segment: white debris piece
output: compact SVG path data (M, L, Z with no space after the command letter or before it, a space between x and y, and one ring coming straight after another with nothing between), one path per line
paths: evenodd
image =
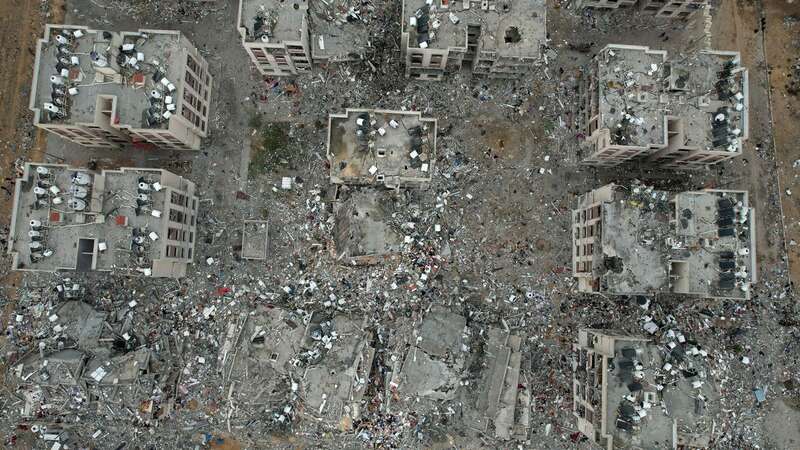
M655 322L650 321L645 323L643 327L645 331L646 331L651 334L654 334L659 328L655 323Z
M102 381L105 376L107 375L107 371L101 366L101 367L96 368L89 376L97 382L98 382Z

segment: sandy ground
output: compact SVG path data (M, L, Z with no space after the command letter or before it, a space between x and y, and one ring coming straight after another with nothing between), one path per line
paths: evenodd
M782 188L781 192L788 246L788 252L793 283L797 284L800 279L800 248L796 243L800 243L800 186L798 186L798 169L793 167L793 163L800 158L800 148L797 144L800 139L800 129L797 125L800 118L800 98L788 94L786 87L789 68L800 56L800 25L797 21L800 17L800 1L764 1L766 20L765 35L773 117L775 153L779 177ZM795 16L795 22L785 22L785 17Z
M0 61L4 61L4 70L0 71L0 102L3 106L3 112L0 116L0 175L3 180L2 186L10 190L0 193L0 211L11 211L12 197L9 191L13 191L15 172L15 161L20 158L37 161L42 159L46 146L46 137L43 131L34 129L29 126L29 89L35 52L36 41L41 35L46 16L46 22L60 23L64 20L65 6L64 0L51 0L47 12L43 15L41 2L28 0L5 0L0 3ZM0 297L15 298L16 288L21 278L20 273L7 273L3 270L0 274L0 286L3 290ZM13 310L14 302L8 302L0 315L0 319L4 324L7 313ZM10 214L0 214L0 227L7 227L10 220Z

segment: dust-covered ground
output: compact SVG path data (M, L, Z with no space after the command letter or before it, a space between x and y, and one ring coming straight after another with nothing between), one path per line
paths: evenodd
M29 430L33 423L68 429L73 441L90 448L268 448L590 448L576 431L571 398L571 345L581 327L611 328L641 333L643 310L628 298L578 295L571 277L571 210L577 195L611 181L622 184L637 179L672 191L711 187L749 190L757 214L759 283L750 302L717 301L671 296L655 297L647 313L660 321L671 314L690 337L711 351L709 362L722 405L714 414L713 448L798 448L800 442L796 424L800 397L797 320L786 255L762 40L759 34L760 2L714 1L714 45L723 50L740 50L750 73L751 131L743 157L705 171L688 173L656 172L637 166L605 171L581 166L578 132L573 126L578 70L606 43L639 44L680 52L688 35L680 23L659 21L624 11L605 13L577 11L566 2L549 2L547 61L522 80L476 81L463 72L432 84L405 80L399 52L399 2L376 2L371 25L374 48L369 64L336 66L276 84L257 75L239 42L235 0L220 0L201 6L189 1L68 0L65 22L107 29L165 28L182 30L204 55L215 78L209 139L197 153L90 151L49 136L44 161L86 165L91 159L102 168L137 165L167 168L196 182L201 202L195 263L182 280L149 279L100 274L27 274L1 292L8 311L2 357L7 366L50 338L46 317L35 305L56 306L53 288L66 275L86 289L81 299L100 310L125 316L145 347L168 337L177 343L162 376L174 376L173 390L157 393L140 384L133 398L171 405L169 412L139 408L141 404L106 404L93 398L81 409L55 415L61 404L33 419L20 418L21 395L8 387L0 397L0 426L8 448L51 448ZM453 424L450 416L407 405L417 415L413 424L375 406L347 430L297 414L288 422L275 423L269 405L248 415L238 384L216 364L229 324L263 304L302 312L329 311L364 319L378 337L398 333L437 303L465 316L472 329L503 325L525 336L521 377L533 394L528 440L503 443ZM439 120L437 158L430 188L398 194L397 223L415 222L414 241L399 257L368 268L340 265L331 253L330 187L325 155L327 116L350 107L418 110ZM288 122L292 154L286 165L252 168L250 155L262 125L271 122ZM269 258L261 263L239 258L242 219L270 220ZM767 401L757 406L752 390L767 387ZM291 190L280 189L282 176L295 179ZM367 403L375 405L380 393L367 390ZM376 357L375 373L387 370ZM391 350L376 339L378 352ZM738 30L737 38L716 38Z

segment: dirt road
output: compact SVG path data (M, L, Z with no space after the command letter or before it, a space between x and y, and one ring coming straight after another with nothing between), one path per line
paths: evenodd
M781 183L781 192L788 246L788 252L793 282L797 285L800 280L800 214L800 186L797 179L800 169L792 166L800 157L800 148L797 144L800 140L800 97L789 93L787 88L791 66L798 63L800 56L800 1L774 0L776 1L764 1L766 24L765 37L771 94L772 112L778 172Z
M0 58L4 63L4 69L0 74L0 99L4 108L0 117L0 169L3 179L13 178L13 163L18 158L40 160L45 146L44 133L30 127L28 106L29 102L30 83L37 39L41 37L45 20L41 10L42 2L26 0L5 0L0 3ZM63 21L65 8L64 0L50 0L46 21L57 24ZM0 208L6 212L10 209L10 194L4 193L0 202ZM8 217L3 215L3 225L7 224ZM3 185L12 190L11 184L7 182Z

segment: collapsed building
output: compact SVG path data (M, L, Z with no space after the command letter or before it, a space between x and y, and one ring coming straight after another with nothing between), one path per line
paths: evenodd
M423 118L421 112L411 111L398 111L371 109L346 109L345 114L330 114L328 124L327 147L327 156L330 166L330 182L334 184L344 184L393 188L406 187L426 187L430 182L436 155L437 120L432 118Z
M48 24L37 46L30 102L36 126L80 145L91 147L119 147L131 145L141 148L161 148L179 150L197 150L207 135L212 78L208 70L208 64L191 42L177 31L157 30L140 30L136 32L118 32L92 29L82 26Z
M709 353L679 331L670 329L665 336L665 345L660 345L646 338L609 330L581 329L578 335L578 342L573 347L573 411L579 431L597 445L608 450L620 448L662 448L683 449L708 448L711 443L718 395L705 360Z
M299 400L299 374L295 373L299 362L297 358L305 331L306 314L266 305L257 307L251 314L242 314L237 318L228 322L225 336L217 357L217 370L236 385L236 400L242 405L234 419L235 423L246 423L266 416L270 421L280 425L289 425L297 412L295 406Z
M493 78L515 78L529 71L541 58L542 48L546 43L546 5L544 0L404 0L401 23L401 50L405 63L405 77L423 80L441 80L445 74L458 71L466 65L472 75Z
M394 223L395 212L400 208L393 192L370 189L361 189L342 186L336 190L336 198L333 204L334 223L332 232L334 244L331 248L333 259L343 263L353 265L369 265L379 263L400 253L404 242L404 237L400 229L402 225Z
M667 52L640 46L608 45L596 55L593 61L584 71L580 86L581 105L577 117L578 127L585 140L582 146L586 153L582 163L596 166L615 166L631 160L669 169L697 169L741 156L743 143L748 137L749 94L747 69L742 67L738 52L718 51L699 51L681 58L667 59Z
M324 1L313 1L309 4L311 51L312 59L315 65L323 66L335 63L358 61L364 57L369 45L369 35L366 25L373 7L366 2L358 0L328 0Z
M179 374L175 358L179 350L177 342L171 338L164 338L152 343L152 348L145 345L147 337L134 332L128 316L129 308L115 315L100 311L79 300L71 300L58 304L49 311L39 311L47 319L36 348L11 363L6 374L6 385L16 389L23 399L22 416L41 423L44 416L57 425L53 418L68 416L105 415L114 416L124 408L137 411L136 416L144 423L151 424L171 413L175 398L175 389ZM69 445L69 431L51 426L46 432L53 437L43 439Z
M351 430L354 422L360 418L362 411L362 402L372 368L375 351L372 332L366 329L368 317L357 320L341 314L330 315L323 313L315 313L310 317L303 343L303 351L300 356L305 361L306 367L302 377L302 381L306 410L309 416L343 430Z
M335 186L332 205L334 221L331 250L333 259L339 262L354 265L371 265L394 257L415 241L409 232L414 228L414 223L400 223L397 214L402 194L401 188L423 188L428 186L431 180L436 153L436 119L423 118L420 112L361 109L347 109L344 114L329 114L327 156L330 167L330 182Z
M639 6L639 10L663 18L674 18L685 19L689 17L697 11L708 7L708 0L641 0ZM621 7L632 6L636 5L639 0L579 0L578 6L602 9L616 9Z
M317 1L297 0L240 0L237 21L237 27L242 39L242 44L260 73L271 77L290 76L311 70L312 65L321 65L358 60L362 58L367 47L368 37L366 26L369 8L361 2L345 0Z
M271 76L280 76L293 75L311 70L311 57L309 45L309 32L307 15L308 5L305 0L284 1L272 0L240 0L237 27L242 39L242 44L261 74Z
M413 410L419 415L442 416L451 424L481 434L491 434L501 440L527 440L530 409L530 392L520 373L522 353L520 349L525 337L495 327L479 328L468 324L466 318L441 306L433 306L414 330L398 339L395 346L397 350L387 371L385 406L387 411L394 412L406 405L413 405Z
M628 187L610 184L581 195L572 214L572 271L581 292L617 295L642 295L660 293L675 293L715 298L749 299L752 284L757 282L756 263L756 235L754 211L749 205L747 191L711 190L670 193L638 184Z
M162 169L126 168L97 172L56 164L42 164L28 163L16 183L9 237L8 251L12 256L12 269L27 271L112 271L129 275L136 274L158 277L183 277L194 257L198 200L195 194L195 184L182 177Z
M371 332L365 328L365 318L357 320L341 314L311 313L287 310L270 305L257 308L253 314L244 314L237 320L230 322L218 358L218 370L237 384L237 401L247 408L238 408L243 415L236 417L236 423L245 423L266 416L273 425L283 428L304 419L320 422L327 427L352 431L352 423L360 417L362 399L372 366L374 351Z

